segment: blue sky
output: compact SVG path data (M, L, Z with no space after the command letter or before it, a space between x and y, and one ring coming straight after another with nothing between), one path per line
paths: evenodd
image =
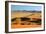
M41 11L42 9L42 7L40 6L31 6L19 5L11 5L11 9L12 11L17 10L24 10L31 11L29 10L34 11L32 10Z

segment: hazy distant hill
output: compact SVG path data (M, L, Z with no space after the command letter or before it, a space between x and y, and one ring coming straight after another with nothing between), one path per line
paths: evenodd
M26 12L37 13L41 13L41 11L30 11L22 10L24 11L18 10L14 11L11 12Z

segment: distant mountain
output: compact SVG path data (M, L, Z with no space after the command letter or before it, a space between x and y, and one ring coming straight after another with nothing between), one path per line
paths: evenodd
M37 13L41 13L41 11L37 11L33 10L34 11L30 11L22 10L24 11L20 10L15 10L17 11L11 11L14 12L26 12Z

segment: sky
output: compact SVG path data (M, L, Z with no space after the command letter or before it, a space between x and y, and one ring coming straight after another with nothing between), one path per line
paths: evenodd
M12 11L17 10L22 10L33 11L33 10L40 11L42 10L42 7L40 6L31 6L19 5L11 5L11 9Z

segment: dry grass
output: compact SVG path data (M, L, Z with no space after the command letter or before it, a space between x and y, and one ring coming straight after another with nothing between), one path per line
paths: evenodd
M12 16L11 20L12 19L16 17L18 18L19 17L23 17L34 18L41 18L40 15L41 17L41 13L12 13L11 18ZM37 25L36 23L29 22L32 24L28 25L22 25L18 22L17 26L16 24L12 24L17 22L15 21L13 21L11 25L11 28L32 28L41 27L41 25Z

